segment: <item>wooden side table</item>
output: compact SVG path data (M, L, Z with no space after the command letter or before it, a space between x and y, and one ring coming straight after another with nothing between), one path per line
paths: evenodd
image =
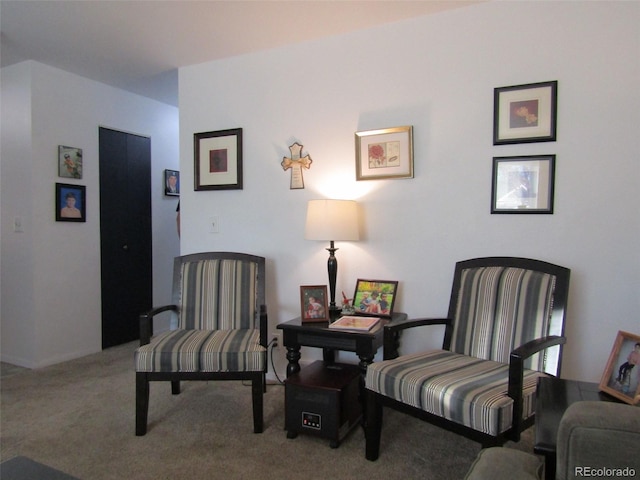
M556 457L558 428L562 417L569 405L578 401L615 401L612 397L599 391L599 386L595 383L559 379L555 377L541 377L538 381L536 396L535 431L534 452L545 457L545 480L554 480L556 472Z
M372 363L379 348L383 345L384 327L390 321L401 321L407 318L407 313L394 313L391 319L383 319L369 331L363 332L329 329L329 322L302 323L300 316L276 326L283 331L283 343L287 350L286 356L289 362L287 368L287 377L300 371L299 361L301 356L300 351L302 346L322 348L324 361L329 364L334 362L336 350L355 352L360 360L359 365L364 378L368 364Z

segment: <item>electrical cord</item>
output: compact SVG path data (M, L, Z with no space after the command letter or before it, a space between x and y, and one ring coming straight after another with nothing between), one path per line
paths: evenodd
M276 378L280 385L283 385L284 383L280 378L277 373L275 366L274 359L273 354L274 356L274 350L277 345L277 340L278 339L274 338L268 343L267 348L269 349L270 347L270 359L273 372Z

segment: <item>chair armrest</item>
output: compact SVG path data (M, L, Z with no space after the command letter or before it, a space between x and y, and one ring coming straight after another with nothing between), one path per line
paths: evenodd
M514 400L512 425L512 430L516 436L511 438L518 442L522 423L524 374L524 363L526 359L539 352L549 347L566 343L566 337L560 336L547 336L536 339L530 341L513 350L510 354L508 388L508 396Z
M140 315L139 319L140 325L140 346L150 343L150 340L153 334L153 317L156 315L166 311L177 311L178 309L177 305L164 305L166 306L156 307Z
M452 328L452 319L448 318L422 318L410 319L406 318L402 320L392 321L385 325L384 329L383 350L383 358L386 360L397 358L399 355L400 336L403 331L407 329L421 326L438 325L444 325L448 328Z

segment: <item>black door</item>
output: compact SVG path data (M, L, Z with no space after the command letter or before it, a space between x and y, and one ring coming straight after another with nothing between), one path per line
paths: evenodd
M139 315L152 306L152 251L151 216L151 153L150 138L100 127L99 136L101 249L102 311L102 347L106 348L139 339Z

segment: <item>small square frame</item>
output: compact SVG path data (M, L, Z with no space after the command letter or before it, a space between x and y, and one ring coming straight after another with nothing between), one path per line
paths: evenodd
M86 222L86 186L80 185L55 183L56 192L55 215L56 221L65 222ZM68 197L71 202L66 202Z
M530 156L493 157L491 214L553 214L554 194L555 155L534 155Z
M636 360L638 362L631 368L624 368L630 364L630 356L634 353L640 360L640 335L638 335L623 331L618 331L607 363L599 386L600 390L627 403L635 405L640 403L640 361Z
M83 173L83 152L81 148L59 145L58 148L58 177L68 178L82 179Z
M355 133L356 149L356 180L398 179L403 178L413 178L414 174L413 145L413 126L403 126L376 130L364 131Z
M556 141L557 107L557 81L544 82L494 88L494 118L493 141L494 145L521 143Z
M382 317L391 317L392 315L397 293L398 281L358 279L353 297L353 305L357 314L362 315Z
M300 286L301 319L302 323L327 322L329 321L329 314L327 296L327 285L315 285L313 286ZM312 297L316 301L314 302L309 301Z
M195 190L226 190L243 188L242 152L242 128L199 133L194 134L194 168Z
M164 191L166 196L180 196L180 171L175 170L164 169L163 181ZM172 185L173 181L170 179L175 178L175 184Z

